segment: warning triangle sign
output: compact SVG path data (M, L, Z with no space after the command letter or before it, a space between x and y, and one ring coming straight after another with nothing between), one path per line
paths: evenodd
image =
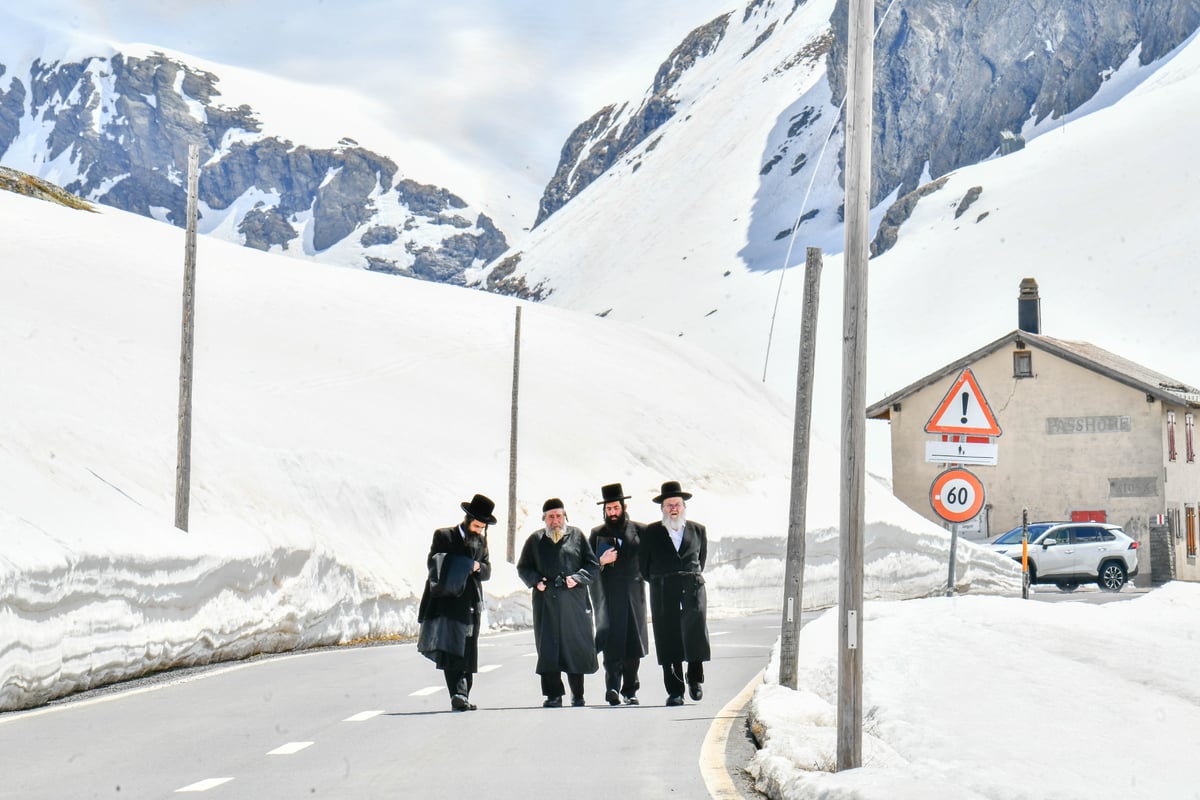
M923 429L929 433L939 433L999 437L1002 432L971 370L967 367L959 376Z

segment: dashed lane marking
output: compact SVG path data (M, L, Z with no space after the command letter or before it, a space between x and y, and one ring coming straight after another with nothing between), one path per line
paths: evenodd
M273 750L268 752L267 755L291 755L301 751L313 745L311 740L306 742L291 742L280 746Z
M495 670L500 668L503 665L497 664L489 664L491 665L486 665L479 668L479 673L488 673Z
M203 780L175 790L175 793L195 792L203 792L232 781L235 778L229 777L223 778L214 778Z
M357 713L343 720L345 722L360 722L365 721L385 713L383 710L370 710Z
M420 689L413 692L409 695L411 697L426 696L434 694L445 690L445 686L433 686Z

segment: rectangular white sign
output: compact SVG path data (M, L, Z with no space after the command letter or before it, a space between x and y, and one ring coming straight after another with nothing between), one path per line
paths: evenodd
M998 447L997 443L933 441L927 441L925 461L932 463L951 463L967 465L980 465L995 466L998 462Z

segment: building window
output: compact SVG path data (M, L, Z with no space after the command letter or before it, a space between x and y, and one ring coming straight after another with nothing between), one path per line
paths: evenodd
M1186 459L1188 463L1195 463L1195 450L1193 430L1194 426L1193 414L1189 412L1185 414Z
M1027 350L1015 350L1013 353L1013 376L1016 378L1026 378L1033 377L1031 351Z
M1177 453L1175 435L1175 428L1176 420L1174 411L1167 411L1167 418L1168 458L1170 462L1177 462Z
M1186 528L1187 556L1194 559L1197 555L1197 540L1196 517L1196 510L1194 506L1185 506Z

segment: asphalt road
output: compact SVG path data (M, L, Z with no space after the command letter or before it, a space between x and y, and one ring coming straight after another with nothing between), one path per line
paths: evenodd
M602 674L588 675L586 708L542 709L530 631L489 635L481 641L481 667L472 695L477 712L451 712L442 676L411 644L330 649L192 672L185 677L131 686L33 711L0 715L0 750L3 754L0 797L27 800L77 798L153 798L197 794L212 798L367 798L446 797L693 798L724 796L720 779L730 788L725 762L728 751L736 761L747 753L739 713L747 689L761 673L779 631L778 613L710 622L713 646L702 702L667 709L660 671L652 655L643 662L641 705L610 707L604 702Z

